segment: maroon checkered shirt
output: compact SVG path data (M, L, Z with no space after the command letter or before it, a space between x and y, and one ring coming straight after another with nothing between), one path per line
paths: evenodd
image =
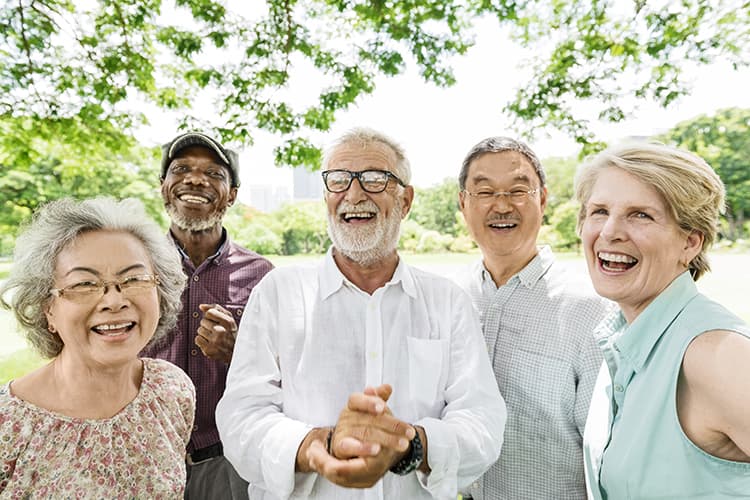
M176 327L163 339L154 346L149 346L142 352L142 356L164 359L182 368L190 377L196 388L196 412L195 423L188 449L188 453L220 442L215 422L216 405L224 392L228 365L205 357L194 342L202 315L198 306L203 303L218 304L231 311L238 326L251 290L273 266L267 259L230 241L224 229L223 241L218 252L204 261L201 265L195 268L189 257L181 250L183 269L189 280L182 296L183 309L180 313Z

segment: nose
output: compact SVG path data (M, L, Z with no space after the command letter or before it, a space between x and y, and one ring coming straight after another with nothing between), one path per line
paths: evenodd
M99 308L102 310L119 310L127 307L128 302L118 283L105 283L105 287L102 296L99 301Z
M623 240L624 236L623 227L618 217L609 216L603 223L599 233L600 237L607 241Z
M359 178L354 178L344 196L347 201L353 204L355 204L368 198L366 193L362 187Z
M490 206L492 210L501 213L505 213L513 211L514 207L510 200L509 196L501 195L494 196L490 202Z
M208 184L205 175L201 172L196 171L192 170L186 174L183 178L183 183L197 185L203 185Z

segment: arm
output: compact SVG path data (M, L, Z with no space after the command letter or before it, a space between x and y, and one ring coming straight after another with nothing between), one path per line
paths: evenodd
M457 289L453 297L451 335L449 349L449 375L444 394L446 404L439 418L424 418L413 424L424 428L426 438L425 443L429 442L429 451L426 459L431 472L418 474L421 485L437 498L452 497L487 470L497 459L500 453L507 414L504 401L500 395L476 314L467 295Z
M203 313L203 317L196 332L195 343L201 350L206 357L229 364L231 360L235 344L238 328L232 314L219 304L200 304L199 307Z
M281 498L287 498L298 484L295 473L295 456L300 444L313 426L288 417L283 412L283 397L278 345L279 333L278 323L281 310L276 282L270 274L252 292L241 321L235 348L237 354L230 366L227 377L225 393L216 408L216 422L224 448L225 455L242 477L259 487L272 492Z
M708 453L725 459L745 462L750 460L750 423L747 418L750 413L750 365L747 361L750 357L750 339L734 332L717 330L704 333L694 339L688 347L684 357L677 393L677 400L679 420L687 436L698 446Z

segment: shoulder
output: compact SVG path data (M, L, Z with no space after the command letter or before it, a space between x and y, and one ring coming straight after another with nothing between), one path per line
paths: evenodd
M274 267L272 263L266 258L257 253L229 240L228 259L233 263L248 265L252 265L260 269L266 269L266 272Z
M151 389L159 393L166 391L168 392L194 393L194 388L193 383L187 374L180 368L168 361L162 359L142 358L144 366L144 375L142 383L147 385Z
M543 278L548 287L550 299L558 301L567 308L583 308L597 314L605 315L616 309L615 304L597 294L585 269L579 269L562 264L558 261L554 261Z
M454 280L408 265L406 266L413 279L418 295L431 302L435 302L439 307L442 303L447 305L457 303L471 302L466 290L457 284Z
M683 362L684 375L689 379L711 380L716 377L716 382L727 380L726 376L736 376L737 370L742 369L750 374L750 367L747 362L750 357L750 336L736 331L724 330L710 330L702 333L694 338L686 349Z

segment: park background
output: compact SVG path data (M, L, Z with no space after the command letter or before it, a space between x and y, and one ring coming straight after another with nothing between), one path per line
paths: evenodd
M238 202L228 213L224 223L235 240L269 257L277 265L315 258L329 246L321 199L289 202L270 209L253 198L254 187L283 185L302 169L317 177L322 146L349 127L367 124L399 139L410 157L417 194L413 211L402 226L401 251L408 262L446 275L479 257L456 206L456 178L462 157L475 142L492 134L525 138L544 160L550 197L539 242L552 245L566 265L585 273L575 228L576 204L571 200L574 169L592 153L621 140L655 140L683 147L702 155L726 182L728 197L718 243L711 255L714 271L698 282L699 287L750 322L750 92L750 2L740 0L618 1L395 0L137 1L89 0L82 2L23 0L0 7L0 280L7 275L17 232L40 204L65 196L84 198L100 195L140 197L155 220L168 227L158 190L159 145L183 130L204 129L241 152L242 178ZM0 310L0 383L40 363L19 336L10 313Z

